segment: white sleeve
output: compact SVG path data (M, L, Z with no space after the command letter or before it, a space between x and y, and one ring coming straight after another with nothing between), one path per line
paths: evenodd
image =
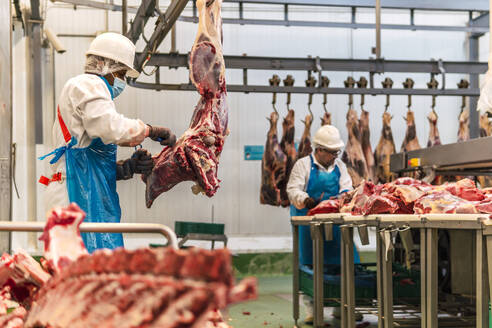
M117 112L114 103L111 99L104 83L87 82L77 85L73 90L72 98L77 111L81 118L83 126L87 133L91 138L100 138L106 144L113 143L124 146L135 146L141 143L145 138L146 125L141 120L135 119L130 119Z
M305 207L304 200L310 196L305 192L307 179L306 175L310 173L310 168L307 169L304 161L300 158L295 164L291 171L291 172L287 186L287 191L288 197L292 205L294 205L298 209L302 209Z
M484 114L488 112L492 112L492 72L488 71L485 75L480 92L480 96L477 103L477 110L481 113L479 114Z
M350 191L353 189L352 184L352 180L348 172L346 165L341 160L337 160L336 163L340 171L340 179L339 183L340 187L340 193L348 191Z

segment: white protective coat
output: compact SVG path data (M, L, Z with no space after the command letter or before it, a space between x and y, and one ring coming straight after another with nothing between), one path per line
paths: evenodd
M482 84L480 91L480 95L479 99L477 103L477 110L481 113L479 114L484 114L488 112L492 112L492 73L490 69L489 69L485 75Z
M305 207L304 203L305 199L309 197L308 193L306 192L311 170L311 163L310 156L305 156L296 162L291 172L287 186L287 191L289 199L292 205L299 209L303 209ZM336 164L340 171L340 191L348 191L352 190L352 181L350 176L348 173L345 163L337 158L334 162L328 169L325 169L316 159L313 154L313 159L315 164L318 165L320 171L329 173L333 171Z
M140 144L145 138L146 125L140 120L127 118L117 112L109 90L106 84L99 76L91 74L82 74L68 80L61 93L58 106L62 117L71 135L77 139L77 145L73 148L81 148L88 147L94 138L100 138L106 144L115 144L123 146L134 146ZM64 178L61 182L51 182L45 191L45 209L49 210L56 206L69 206L69 200L66 182ZM53 124L52 137L52 144L53 150L66 144L57 118ZM65 154L55 164L51 165L51 170L46 176L51 179L51 175L60 171L65 178ZM51 160L49 156L45 161Z

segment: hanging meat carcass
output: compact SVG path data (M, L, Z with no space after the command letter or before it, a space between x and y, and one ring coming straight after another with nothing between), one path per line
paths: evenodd
M374 154L376 171L376 182L383 183L390 182L394 180L395 176L390 170L390 156L396 152L396 150L393 138L391 127L391 123L392 115L386 111L383 114L383 123L382 134L379 141Z
M417 150L421 148L417 137L415 121L414 112L409 109L408 108L407 114L404 118L406 121L407 127L405 137L401 147L401 152L406 152L414 150Z
M225 66L222 51L222 37L221 0L210 1L200 0L196 2L199 10L199 20L197 37L190 54L190 78L202 97L195 109L189 128L178 140L175 146L164 148L160 154L154 157L155 166L150 175L144 178L147 184L146 193L146 204L149 208L156 197L183 181L193 181L197 183L192 189L195 194L201 192L210 197L214 195L219 187L219 181L217 174L219 159L228 130L228 108L226 100Z
M303 122L304 124L304 130L299 143L297 155L297 159L310 155L312 153L311 134L311 126L313 121L313 117L311 114L307 114Z
M321 118L321 124L322 126L327 125L331 125L331 113L328 112L325 107L323 116Z
M458 142L461 142L466 141L470 139L469 126L469 109L464 109L460 112L459 119Z
M354 187L357 187L360 183L368 178L368 173L367 166L363 150L362 149L361 138L359 126L359 122L356 111L350 107L346 116L347 120L346 125L348 133L348 139L342 158L346 165L348 170L348 172L352 179L352 183Z
M295 163L297 156L297 152L295 146L294 140L295 128L295 114L294 110L290 109L287 114L283 121L282 126L283 130L283 134L280 145L282 150L285 154L287 158L286 161L285 171L285 175L283 180L280 184L281 200L281 206L286 207L290 205L286 189L290 173Z
M437 124L438 116L434 109L432 109L432 110L427 117L429 122L430 127L429 138L427 143L427 147L433 147L431 146L441 145L440 137L438 127L437 129Z
M374 182L376 180L375 171L375 160L370 141L369 115L369 112L361 108L361 115L359 121L362 145L362 148L366 162L368 171L368 179Z
M280 193L280 189L279 187L285 179L285 171L287 158L282 150L278 141L277 128L277 124L279 116L277 112L272 112L269 119L270 124L270 128L268 133L262 160L262 176L260 194L260 203L276 206L279 206L281 202Z

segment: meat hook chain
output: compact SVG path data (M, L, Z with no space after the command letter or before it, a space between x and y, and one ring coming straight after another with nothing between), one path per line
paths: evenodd
M431 76L431 78L430 82L427 83L427 87L430 89L437 89L439 84L437 80L436 80L434 76ZM432 95L432 103L431 108L433 112L435 112L436 96L437 95Z
M284 86L288 87L292 87L293 86L295 81L291 74L287 75L286 79L283 80ZM291 93L289 92L287 92L287 109L289 110L291 99Z
M270 86L277 87L279 86L281 81L278 75L274 74L269 80L269 82ZM276 113L278 114L278 112L275 106L276 102L276 92L273 92L272 103L273 108Z
M386 89L391 89L393 85L393 81L391 78L387 77L386 77L384 81L382 83L383 88ZM390 95L388 94L387 93L386 98L385 112L387 111L390 104Z
M320 83L321 88L328 88L329 86L330 81L328 77L324 76L321 76L319 83ZM327 99L327 94L325 93L323 93L323 107L326 114L327 112L327 107L326 109Z
M404 88L407 89L412 89L414 85L414 81L410 78L408 78L405 80L406 81L402 83ZM410 110L412 103L411 99L411 95L409 93L408 98L408 103L407 108Z
M356 81L352 78L354 77L349 76L344 82L345 87L348 88L354 88ZM349 103L348 101L349 108L352 108L353 102L353 94L349 94Z
M365 88L363 89L367 88L368 82L368 81L364 76L360 77L359 81L357 81L357 85L359 89ZM364 100L365 96L364 94L361 94L361 108L363 111L363 107L365 102Z
M305 82L307 87L314 88L316 85L317 81L313 76L309 76L307 80ZM311 116L313 115L313 114L311 110L311 106L313 97L313 93L309 93L308 104L308 110Z
M469 87L469 82L465 79L461 79L459 83L457 85L459 89L465 89ZM462 96L462 100L461 111L463 111L466 106L466 96Z

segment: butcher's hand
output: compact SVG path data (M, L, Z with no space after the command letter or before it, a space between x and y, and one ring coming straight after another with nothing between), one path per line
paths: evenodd
M133 174L150 174L154 166L151 154L147 150L143 149L138 149L133 154L130 159L125 160L117 162L116 175L116 180L125 180L133 178Z
M169 146L173 147L176 142L176 136L172 133L170 129L163 127L154 126L148 125L149 129L149 132L148 137L155 141L159 141L161 145Z
M309 197L304 200L304 204L307 209L311 209L317 206L318 203L319 202L314 199L310 197Z

